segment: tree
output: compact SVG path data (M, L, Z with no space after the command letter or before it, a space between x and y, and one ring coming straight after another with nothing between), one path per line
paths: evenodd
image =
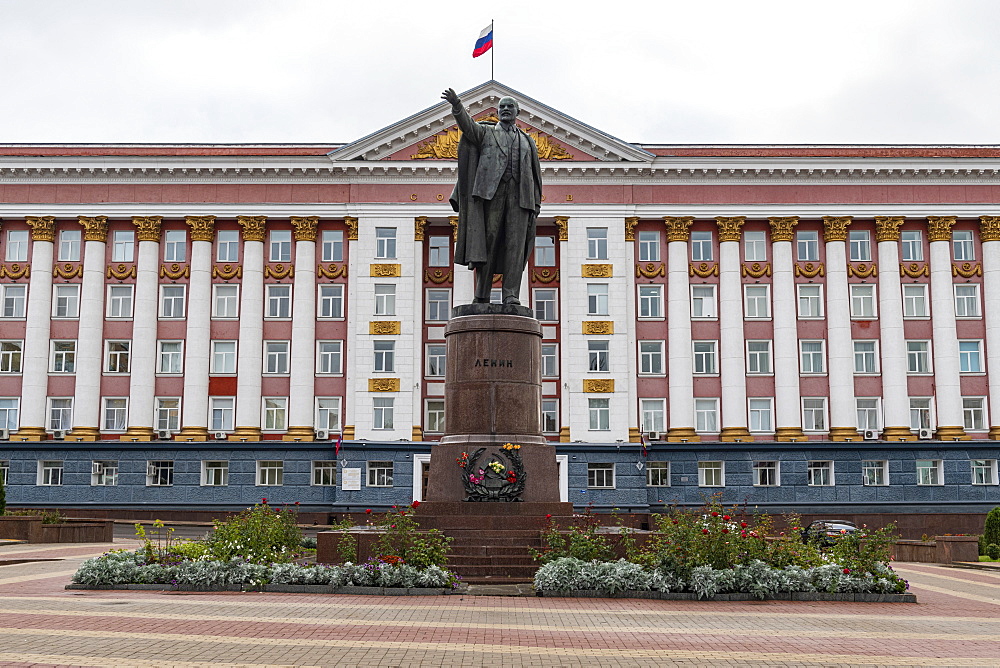
M1000 505L991 510L987 515L985 520L983 533L980 542L980 554L985 554L985 548L992 544L1000 545Z

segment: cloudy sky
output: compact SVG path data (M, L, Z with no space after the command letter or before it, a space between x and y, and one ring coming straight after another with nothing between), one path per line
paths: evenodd
M624 140L648 143L939 143L1000 144L1000 36L1000 4L994 0L840 0L824 2L697 0L543 0L511 3L366 0L0 0L0 142L348 142L436 103L443 87L466 90L491 78L489 55L473 60L470 53L480 30L495 18L495 79Z

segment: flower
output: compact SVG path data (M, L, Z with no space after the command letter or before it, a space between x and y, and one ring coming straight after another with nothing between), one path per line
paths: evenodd
M732 518L728 515L724 515L723 518L724 520L728 521Z
M297 506L301 504L300 503L299 501L297 501L293 503Z
M493 460L488 465L495 473L499 474L507 468L499 461Z
M727 528L723 528L722 531L722 533L729 533L729 529Z
M410 505L414 508L420 507L419 506L421 502L418 500L414 500L412 504Z
M702 533L704 534L708 534L709 532L709 530L707 529L702 529Z
M262 499L262 504L267 504L267 502L268 502L266 497L265 497L263 498Z
M369 508L365 510L366 514L370 514L372 513L372 509L370 508Z
M745 528L749 525L745 522L741 522L740 524L741 528Z
M851 572L849 568L844 568L843 571L844 574L850 574L850 572Z
M553 516L551 514L547 514L546 517L548 519L549 519Z
M714 511L712 511L711 514L712 517L718 517L719 515L719 513Z

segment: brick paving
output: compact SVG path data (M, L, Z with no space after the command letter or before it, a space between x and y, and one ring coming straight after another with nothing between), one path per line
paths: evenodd
M918 598L919 604L866 604L831 602L709 602L476 596L456 596L408 598L224 592L216 593L64 590L70 575L82 559L104 553L111 545L0 545L0 561L19 559L59 559L0 566L0 666L27 666L605 666L1000 666L1000 573L950 568L929 564L898 564ZM127 541L112 547L135 547Z

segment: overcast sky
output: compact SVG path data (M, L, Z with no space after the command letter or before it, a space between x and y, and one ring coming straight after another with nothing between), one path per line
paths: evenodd
M597 2L593 0L541 0L511 3L369 0L0 0L0 142L349 142L437 103L442 88L468 89L490 79L490 54L473 60L470 53L480 30L495 18L495 79L621 139L644 143L939 143L1000 144L1000 3L995 0L829 0L825 2L666 0Z

